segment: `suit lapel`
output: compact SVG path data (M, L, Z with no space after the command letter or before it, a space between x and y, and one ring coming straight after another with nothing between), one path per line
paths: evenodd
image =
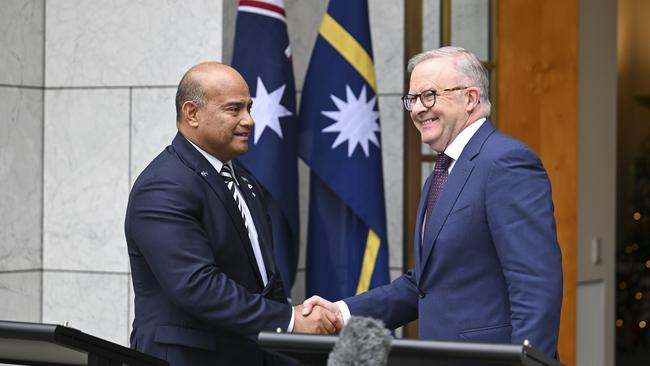
M481 148L490 134L496 130L488 118L472 137L457 160L439 197L430 219L426 224L424 231L423 252L421 258L420 266L423 271L435 246L439 234L456 201L463 190L468 179L474 167L473 159L479 154ZM421 206L426 200L427 190L422 192ZM421 211L418 211L418 220L420 220Z
M263 283L248 234L241 213L236 205L231 193L220 175L208 161L178 132L172 144L172 145L181 159L186 165L194 170L212 189L222 203L236 230L245 250L250 264L261 287L263 287ZM253 210L249 209L252 215Z

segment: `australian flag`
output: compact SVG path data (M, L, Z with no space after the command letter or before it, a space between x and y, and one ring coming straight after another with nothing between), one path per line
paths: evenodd
M369 289L389 282L387 240L379 117L368 15L367 0L331 0L322 22L310 62L302 94L300 113L300 155L311 168L310 197L306 275L307 295L318 294L330 300L335 300L363 292Z
M249 151L238 159L258 180L263 186L267 193L273 233L274 248L277 265L289 296L294 281L297 264L299 236L297 158L297 127L295 92L295 87L283 0L268 0L248 1L240 0L238 10L232 66L240 72L248 84L253 99L252 116L255 122L249 142Z

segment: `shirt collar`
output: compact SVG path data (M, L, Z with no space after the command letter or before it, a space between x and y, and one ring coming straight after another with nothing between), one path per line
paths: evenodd
M233 178L236 184L239 185L238 179L236 177L234 168L231 161L226 162L224 163L217 158L208 153L193 143L193 142L186 138L187 141L199 152L204 156L209 163L213 166L216 171L220 174L223 166L225 164L229 166L232 173Z
M482 118L472 123L460 132L457 137L453 140L445 150L444 153L455 161L459 158L466 145L477 131L483 124L486 120L486 118Z

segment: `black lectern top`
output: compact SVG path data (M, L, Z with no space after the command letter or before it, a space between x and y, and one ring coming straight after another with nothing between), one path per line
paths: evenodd
M5 321L0 321L0 363L41 366L46 365L131 366L168 366L167 362L151 356L82 332L76 329L60 325Z
M388 361L388 365L411 366L427 365L446 366L563 366L557 361L527 345L434 341L406 339L392 339ZM263 349L284 354L300 361L300 364L313 366L326 365L329 352L333 349L338 337L332 336L262 332L259 336L258 342Z

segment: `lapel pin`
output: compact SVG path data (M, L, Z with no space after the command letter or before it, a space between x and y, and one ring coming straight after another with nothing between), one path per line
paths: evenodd
M210 174L206 171L201 171L200 174L204 177L208 176Z
M253 187L249 182L248 187L250 189L254 188Z

